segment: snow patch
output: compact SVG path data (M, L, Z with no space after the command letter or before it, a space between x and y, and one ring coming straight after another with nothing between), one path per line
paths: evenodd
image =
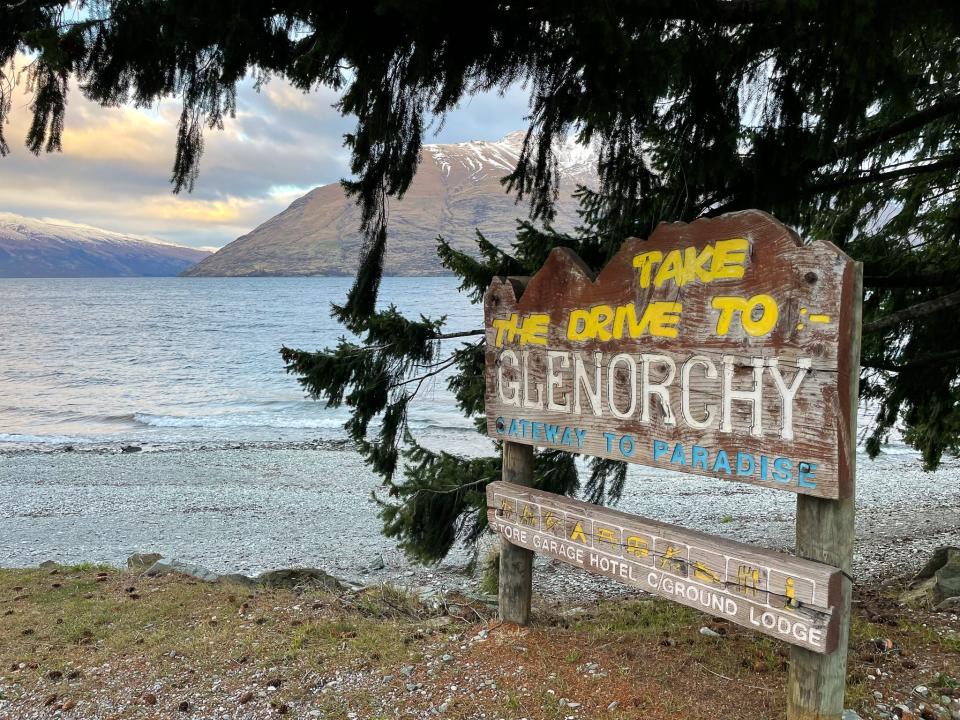
M424 144L424 151L430 155L444 177L449 177L453 168L461 168L469 178L477 182L492 172L501 177L513 171L517 165L526 135L526 131L515 131L496 141L475 141L447 144ZM577 176L577 180L583 180L581 176L594 174L598 155L596 144L586 145L577 144L571 136L554 148L561 176Z

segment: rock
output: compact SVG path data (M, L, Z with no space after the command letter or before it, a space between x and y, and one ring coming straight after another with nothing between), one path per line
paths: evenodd
M38 567L41 569L48 569L57 567L59 564L52 560L47 560L40 563Z
M121 453L133 453L142 451L142 447L134 445L127 445L121 447Z
M372 560L369 565L368 568L369 571L377 571L381 570L385 568L385 561L382 553L378 553Z
M249 587L253 587L257 585L257 581L255 579L240 573L231 573L220 577L221 581L234 583Z
M612 712L617 709L619 705L618 701L612 701L607 707L607 712Z
M960 597L950 597L937 604L934 609L943 612L956 612L960 611Z
M246 704L254 699L254 693L248 690L241 694L238 700L238 704Z
M845 709L842 714L841 720L862 720L861 716L855 711L851 709Z
M900 602L907 604L914 604L930 606L937 606L948 599L960 596L960 548L951 546L936 548L932 557L914 578L909 589L900 596Z
M141 572L148 569L158 561L162 559L162 555L158 553L134 553L128 557L126 562L128 570L132 571Z
M62 709L64 711L70 711L76 707L76 701L72 699L68 699L63 702Z
M929 691L927 687L922 685L919 685L914 688L914 692L924 697L928 697Z
M715 631L708 627L705 626L700 628L699 633L702 635L709 637L714 637L718 638L722 636Z
M335 591L341 591L345 589L344 585L334 577L323 570L312 568L292 568L269 571L261 574L255 579L257 583L268 587L293 589L300 587L322 587Z
M207 582L215 582L219 580L220 576L200 566L176 560L165 561L161 560L154 563L145 573L149 576L155 576L173 573L180 573Z
M946 708L939 704L931 704L927 709L927 715L934 720L952 720L950 711Z

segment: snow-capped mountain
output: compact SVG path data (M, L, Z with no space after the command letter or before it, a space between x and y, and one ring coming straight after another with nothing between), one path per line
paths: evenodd
M11 213L0 212L0 277L101 277L124 276L174 276L210 255L210 251L172 244L141 236L118 233L61 220L31 218Z
M516 131L495 142L478 141L452 144L424 144L417 173L403 200L391 200L385 271L392 275L426 275L444 273L436 257L436 238L442 236L458 249L474 250L476 229L501 247L508 247L515 237L517 219L527 217L528 206L516 204L513 196L506 194L500 180L517 165L525 133ZM346 197L338 183L318 187L292 203L287 209L187 271L187 275L350 275L356 270L360 245L358 210L353 200ZM577 185L596 186L596 152L591 148L568 143L556 148L560 175L560 197L555 227L569 231L577 223L576 202L570 197Z

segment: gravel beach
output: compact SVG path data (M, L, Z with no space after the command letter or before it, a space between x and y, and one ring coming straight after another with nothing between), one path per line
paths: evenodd
M409 563L391 540L385 539L371 494L380 485L355 452L344 448L269 445L234 448L181 448L121 454L119 448L65 452L17 452L0 455L0 567L27 567L51 558L62 563L102 562L120 566L130 553L153 551L222 572L258 573L268 569L297 566L319 567L343 579L368 584L382 581L440 588L469 588L477 582L464 572L470 552L458 546L440 566L426 567ZM960 461L949 458L937 472L924 473L916 454L887 454L874 461L858 457L857 522L854 573L862 580L916 570L937 546L960 543ZM792 550L795 495L752 486L631 466L620 510L775 549ZM544 570L535 574L538 593L547 600L575 592L586 597L635 591L538 558Z

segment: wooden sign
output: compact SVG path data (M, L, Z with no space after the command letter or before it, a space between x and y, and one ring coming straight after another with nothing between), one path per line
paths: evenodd
M495 278L485 296L486 350L486 409L489 436L505 441L555 448L836 499L851 496L853 449L849 401L854 353L855 262L828 241L803 245L797 236L766 213L747 211L687 224L661 224L649 240L629 239L596 279L574 252L564 248L554 248L542 269L530 279L520 297L512 280Z
M497 480L486 487L489 526L511 543L675 601L819 653L831 652L837 643L837 608L840 589L840 571L830 566L720 538Z

